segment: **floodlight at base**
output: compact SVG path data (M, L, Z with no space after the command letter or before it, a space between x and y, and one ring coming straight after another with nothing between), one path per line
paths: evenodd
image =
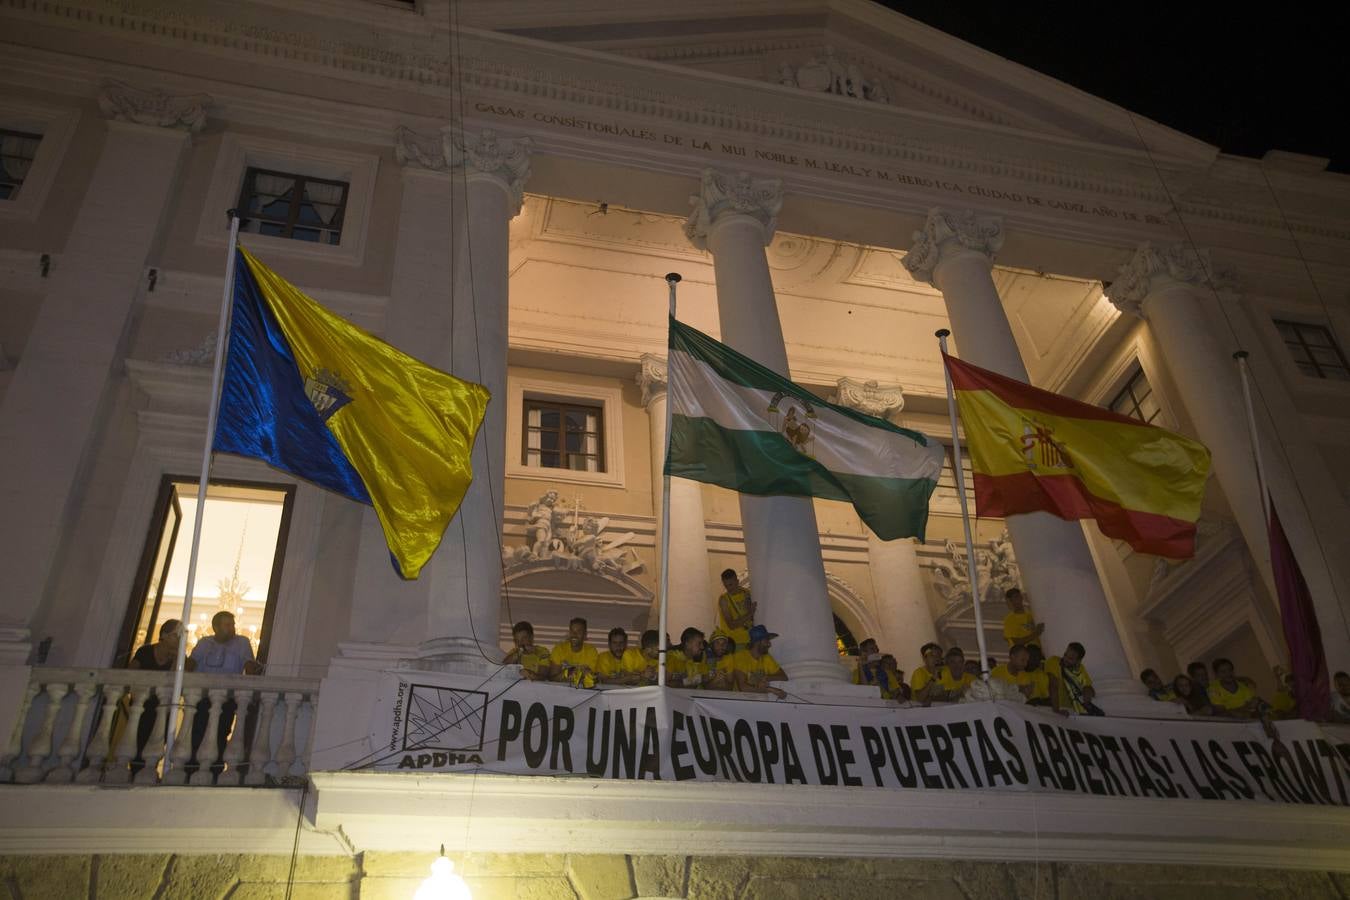
M441 855L431 865L431 876L424 880L414 895L412 900L472 900L472 893L463 878L454 872L454 863L449 859Z

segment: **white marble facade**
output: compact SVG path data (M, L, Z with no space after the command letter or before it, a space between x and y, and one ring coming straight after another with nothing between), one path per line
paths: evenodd
M0 205L0 726L11 721L41 643L48 664L105 667L137 578L160 477L195 472L208 397L203 339L212 333L223 265L225 215L249 166L348 182L347 217L338 246L246 234L249 248L322 302L401 347L492 388L495 403L475 455L476 483L422 582L403 585L391 576L373 513L302 484L290 520L268 665L305 678L414 658L433 668L477 667L498 652L511 619L532 618L543 641L559 639L571 614L586 609L594 630L655 624L668 271L681 272L678 316L840 402L950 441L935 330L949 327L962 357L1090 402L1108 404L1138 372L1149 380L1165 424L1209 443L1216 461L1197 560L1163 567L1084 527L1039 516L977 523L978 542L1015 560L1053 645L1080 639L1104 692L1131 703L1143 665L1169 670L1221 652L1241 660L1262 683L1284 654L1233 350L1249 350L1270 490L1314 596L1332 668L1350 667L1350 381L1312 377L1297 367L1275 321L1297 322L1350 338L1350 182L1295 153L1240 159L863 1L793 5L831 11L811 21L762 2L733 27L725 4L592 3L577 11L534 0L466 4L450 41L447 1L245 0L224 13L207 3L127 6L108 16L101 0L0 8L0 129L43 135L20 195ZM947 544L961 534L954 491L938 490L926 543L876 541L841 504L735 495L681 481L671 489L672 628L709 625L719 571L750 569L761 596L774 595L784 661L824 688L846 674L834 655L832 613L858 637L876 636L910 669L924 640L974 640ZM531 396L576 401L603 410L605 465L594 472L539 469L522 458L522 403ZM221 477L293 485L257 462L220 459ZM543 522L572 532L554 548L539 538Z

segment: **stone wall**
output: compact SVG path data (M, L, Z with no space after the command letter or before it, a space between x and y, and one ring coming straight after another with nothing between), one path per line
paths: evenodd
M1029 900L1284 900L1341 900L1350 895L1350 874L1195 866L909 860L530 854L472 854L454 858L477 900L628 900L635 898L686 898L690 900L865 900L902 897L906 900ZM282 900L291 881L290 900L411 900L434 855L422 853L364 853L355 857L301 856L293 860L285 855L64 855L0 856L0 896L22 900Z

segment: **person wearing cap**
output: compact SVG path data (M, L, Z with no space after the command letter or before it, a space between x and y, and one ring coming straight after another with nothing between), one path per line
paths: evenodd
M705 656L705 637L702 631L693 627L688 627L682 632L680 649L668 653L667 668L667 685L673 687L693 688L705 686L711 674L711 668Z
M723 631L739 645L749 644L749 629L754 622L756 604L751 598L749 590L741 586L736 571L729 568L720 573L725 592L719 596L717 603L718 614L717 629Z
M771 682L788 680L788 676L770 654L772 639L780 636L761 625L755 625L748 629L748 648L736 652L734 658L734 674L736 690L772 694L781 699L786 696L786 692L774 686Z
M724 632L719 629L713 632L706 655L710 669L710 673L706 688L717 690L734 690L734 656L737 644Z

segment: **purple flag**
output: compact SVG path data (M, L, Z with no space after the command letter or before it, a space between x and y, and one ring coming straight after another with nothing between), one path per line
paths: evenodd
M1325 721L1329 718L1330 700L1330 686L1326 658L1310 592L1283 529L1272 499L1270 506L1269 536L1272 568L1286 641L1290 655L1295 695L1300 716L1310 721Z

